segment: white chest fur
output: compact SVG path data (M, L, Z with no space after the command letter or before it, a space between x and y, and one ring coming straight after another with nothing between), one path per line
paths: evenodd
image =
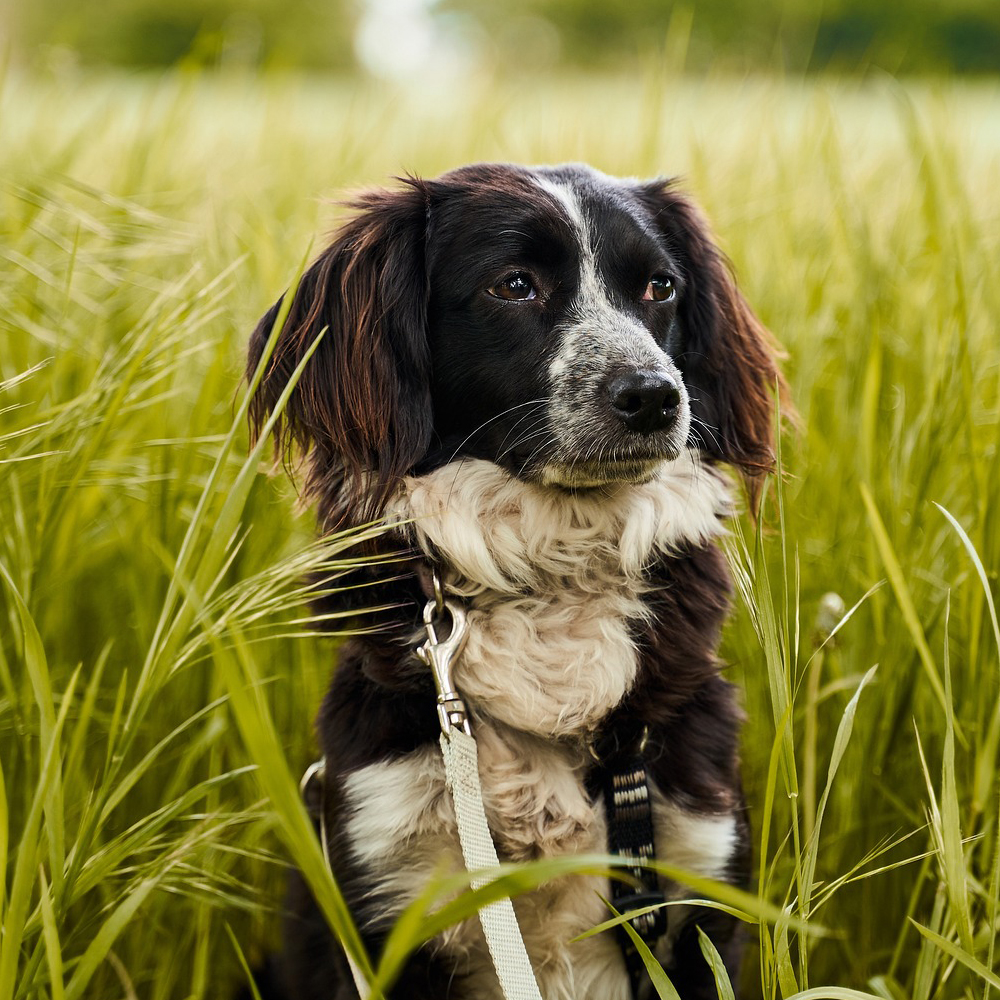
M720 533L720 518L730 511L728 484L718 473L703 466L693 452L663 465L657 477L648 483L574 492L520 482L489 461L464 460L407 480L388 510L432 561L448 566L447 587L466 598L469 608L469 640L455 671L456 685L473 709L519 730L546 736L587 733L622 699L633 682L637 667L632 631L646 614L644 570L654 558L689 542L702 542Z
M380 915L390 920L422 892L429 879L463 870L453 806L445 787L443 764L438 748L431 747L401 759L370 765L347 777L345 790L350 813L346 829L355 859L370 873L373 894L384 894ZM590 802L581 781L584 765L560 747L486 723L477 727L484 801L489 823L501 855L513 859L607 852L603 801ZM570 940L608 917L602 900L611 894L606 878L579 876L559 879L514 900L520 927L544 1000L629 1000L630 991L617 939L609 932L573 945ZM721 877L736 843L734 816L696 816L654 792L656 855L661 861L709 877ZM500 1000L497 982L478 922L472 919L449 929L434 943L469 981L467 994L481 1000ZM669 916L672 929L683 910L673 908ZM661 959L669 956L670 935L662 943Z

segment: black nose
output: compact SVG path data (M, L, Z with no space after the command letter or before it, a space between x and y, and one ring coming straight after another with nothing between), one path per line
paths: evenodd
M657 371L641 370L616 376L608 382L607 388L612 410L628 429L645 435L669 428L675 421L680 400L679 390L670 377Z

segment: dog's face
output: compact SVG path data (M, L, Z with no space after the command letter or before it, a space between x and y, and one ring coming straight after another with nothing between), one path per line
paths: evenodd
M770 465L770 391L778 377L766 335L738 292L697 211L666 182L642 183L611 178L580 165L530 168L477 164L429 181L410 180L400 190L369 193L354 204L359 211L302 279L251 409L258 427L317 336L324 332L285 410L278 440L298 443L310 452L310 488L319 498L322 518L373 516L400 476L469 456L492 460L518 477L555 488L583 489L646 480L687 446L755 473ZM251 372L265 349L280 307L276 305L260 323L251 344Z
M633 187L578 167L498 172L491 183L465 187L443 202L428 249L430 296L429 323L434 424L441 451L493 459L518 477L566 487L591 487L609 483L646 480L664 459L675 457L687 441L691 422L687 390L672 356L678 352L677 306L684 282L681 264L655 229L651 211L640 202Z

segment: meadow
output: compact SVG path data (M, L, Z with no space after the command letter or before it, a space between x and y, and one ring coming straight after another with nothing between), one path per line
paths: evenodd
M430 175L471 160L588 161L612 174L679 175L710 216L747 296L781 343L798 422L781 439L781 473L768 483L762 520L735 522L729 547L740 596L723 651L746 697L745 773L759 875L750 898L730 901L749 912L743 997L985 1000L1000 995L1000 788L1000 633L995 609L1000 523L1000 84L675 76L652 64L630 77L463 81L462 86L401 90L312 78L171 73L163 78L70 72L26 79L8 71L0 96L0 1000L225 997L276 939L286 866L302 866L350 949L358 943L297 797L296 779L315 754L310 722L331 672L337 635L322 634L302 603L302 574L351 559L348 537L314 542L312 520L263 443L248 450L241 366L249 330L336 223L343 193L409 171ZM382 973L437 922L468 913L477 900L463 896L400 930ZM508 872L501 891L551 873Z

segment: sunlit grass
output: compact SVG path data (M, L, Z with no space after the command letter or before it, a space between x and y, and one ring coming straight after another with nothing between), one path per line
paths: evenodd
M311 721L330 674L335 638L319 638L301 602L303 576L312 569L338 570L349 538L318 545L284 478L256 475L262 453L248 456L239 383L247 333L338 217L326 200L407 170L431 174L474 159L586 160L613 174L679 174L713 219L748 297L788 350L787 369L803 429L782 441L782 477L769 485L761 529L744 524L729 542L740 601L724 650L746 692L745 771L760 875L753 898L719 902L769 919L751 929L743 996L852 997L851 989L891 1000L997 997L1000 637L994 604L1000 555L1000 206L1000 88L948 86L677 79L650 69L630 80L475 81L449 92L399 94L316 80L93 77L5 81L0 99L0 863L0 998L223 997L242 974L236 942L251 964L275 938L286 864L305 869L329 917L348 940L354 935L297 797L296 777L314 755ZM374 967L386 982L425 927L470 911L446 881L410 917ZM527 886L544 871L505 872L507 890ZM849 611L829 621L832 591Z

